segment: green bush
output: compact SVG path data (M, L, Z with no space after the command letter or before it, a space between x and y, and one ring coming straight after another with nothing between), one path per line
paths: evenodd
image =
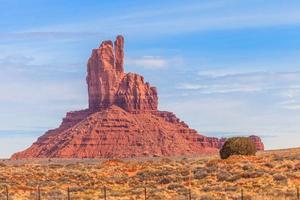
M220 151L220 156L222 159L226 159L232 155L255 155L256 151L256 147L254 143L250 138L246 137L233 137L228 139L227 139Z

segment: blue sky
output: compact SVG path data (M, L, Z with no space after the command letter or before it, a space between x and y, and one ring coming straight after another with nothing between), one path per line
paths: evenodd
M300 146L300 36L300 2L295 0L246 0L242 1L238 0L152 1L116 1L16 0L0 0L0 147L0 157L9 157L13 152L21 150L28 146L47 129L57 127L67 111L81 109L87 107L87 94L85 81L87 60L91 53L91 49L97 47L102 40L114 39L117 34L124 34L126 45L126 71L133 71L144 75L146 80L158 87L160 109L173 111L193 128L206 135L226 136L256 134L262 137L267 149L283 148Z

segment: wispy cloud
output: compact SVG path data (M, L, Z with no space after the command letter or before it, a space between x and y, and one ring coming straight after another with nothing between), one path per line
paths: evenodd
M300 110L300 98L299 100L293 99L285 101L284 101L280 103L281 107L285 109L292 110Z
M220 93L224 93L243 92L257 92L262 90L263 89L256 86L247 85L237 84L239 83L230 84L224 85L226 84L194 84L184 83L177 86L178 89L194 90L198 90L203 93L205 94Z
M183 59L180 57L164 58L160 56L141 56L143 57L133 58L129 58L125 60L126 65L131 67L136 67L148 69L163 69L167 68L171 66L177 66L183 63Z
M292 85L290 86L284 90L281 91L280 94L283 98L284 99L283 101L279 103L279 106L284 109L293 110L295 111L300 110L300 85Z
M59 39L63 39L86 38L91 37L95 38L99 38L103 37L104 34L100 32L97 32L73 31L74 32L68 31L25 31L23 32L14 32L4 33L0 33L0 39L5 40L15 40L34 39Z
M177 34L195 32L221 30L228 30L250 28L256 28L276 26L295 25L300 25L300 16L297 5L282 6L282 3L275 2L271 4L269 3L262 4L258 1L247 1L223 0L221 1L194 1L188 4L184 3L177 3L173 5L160 4L154 5L149 8L130 9L126 12L118 12L122 15L118 15L117 11L115 15L103 16L99 13L98 17L88 15L75 23L71 21L65 21L60 24L50 25L39 27L34 27L17 32L0 34L0 39L37 38L72 38L109 36L118 33L123 33L129 36L137 37L152 36L157 36L163 34Z
M196 90L201 93L209 94L214 93L222 93L245 92L259 92L271 90L277 90L287 95L295 95L295 90L299 89L296 84L300 84L300 72L255 72L239 73L235 73L231 71L222 70L221 72L218 71L214 73L213 71L209 72L204 72L198 73L199 78L196 82L188 83L182 83L177 85L177 89L192 90Z
M1 94L6 94L0 96L0 102L9 102L9 104L17 103L18 104L23 104L38 105L42 104L46 105L50 103L51 104L59 102L68 102L72 103L77 102L84 102L85 98L84 94L85 94L84 90L82 86L85 82L67 81L24 81L20 81L10 82L10 84L5 84L1 80L0 90Z
M58 65L63 65L63 63L55 64L44 64L38 63L43 60L43 56L41 52L38 55L28 53L17 53L13 52L5 56L0 56L0 66L2 70L1 74L5 75L4 74L8 71L20 72L27 73L27 74L32 72L36 74L40 73L51 72L62 73L62 72L66 73L71 73L78 72L78 70L83 68L86 65L83 63L70 63L64 66L60 66ZM38 58L38 62L36 58ZM46 52L43 53L46 54Z

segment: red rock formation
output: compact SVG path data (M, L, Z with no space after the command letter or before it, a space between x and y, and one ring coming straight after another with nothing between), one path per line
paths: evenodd
M263 151L264 150L264 146L263 142L262 142L260 137L253 135L249 136L249 138L255 143L257 151Z
M115 64L117 73L123 73L124 71L124 39L121 35L117 36L115 43L114 41L115 49Z
M223 137L219 139L218 148L221 149L226 141L228 139Z
M93 113L108 108L112 105L117 105L127 111L146 110L157 110L158 101L156 87L151 87L149 83L144 83L144 78L137 74L131 73L125 74L123 69L124 61L124 39L122 36L118 36L114 44L110 41L104 41L98 49L94 49L88 63L88 72L87 81L89 93L89 108Z
M114 97L119 85L120 80L124 75L123 71L119 71L117 72L115 64L115 59L113 47L113 43L110 41L104 41L98 49L94 49L91 56L88 61L88 72L87 79L89 99L89 109L95 112L109 107L114 103Z
M133 112L131 111L149 110L149 111L153 110L157 110L158 101L157 92L155 87L151 87L149 83L144 83L144 78L141 76L137 74L131 73L127 73L123 78L119 85L118 91L116 92L114 104L128 111Z
M189 128L188 125L181 121L172 112L161 111L157 111L158 103L157 91L155 87L151 87L149 83L145 83L143 77L137 74L124 72L124 37L118 36L114 44L110 41L103 41L99 48L93 50L87 65L87 78L89 102L89 108L85 110L67 113L59 128L48 131L42 136L26 150L13 155L11 159L36 158L50 158L54 157L63 158L104 158L150 156L159 155L168 156L210 153L217 152L219 143L218 138L209 138L199 134L194 130Z

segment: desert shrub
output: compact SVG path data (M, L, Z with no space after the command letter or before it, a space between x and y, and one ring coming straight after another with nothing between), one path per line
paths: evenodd
M217 175L217 180L220 181L225 181L230 180L228 179L232 176L231 175L229 172L224 171L220 171Z
M78 165L73 163L71 163L64 166L66 167L64 168L69 169L76 169L74 168L78 167Z
M234 182L240 179L241 177L242 179L242 175L240 174L235 174L227 178L227 181Z
M228 139L223 146L220 151L220 156L222 159L226 159L232 155L255 155L256 151L256 147L254 143L250 138L246 137L234 137Z
M47 166L51 169L58 169L63 167L63 165L59 164L50 164Z
M269 168L274 168L276 166L272 163L268 162L269 163L266 163L263 165Z
M218 167L214 166L215 167L210 167L206 168L207 173L213 173L218 171Z
M158 182L160 184L167 184L171 182L171 179L169 178L161 178L163 179L159 179Z
M273 159L275 161L284 161L286 159L284 157L277 155L275 155Z
M294 170L296 171L300 171L300 162L296 164L295 163Z
M6 167L6 164L2 163L0 163L0 167Z
M218 162L220 162L216 159L211 159L213 160L209 160L206 164L206 167L218 167Z
M246 164L242 166L242 169L246 171L249 171L254 169L254 166L251 164Z
M167 189L170 190L174 190L183 189L184 187L184 186L177 183L172 184L168 185Z
M225 187L225 191L228 191L233 192L238 191L238 187L236 186L227 186L229 187Z
M172 175L174 173L172 168L165 167L161 169L160 169L155 172L155 176L165 176Z
M180 170L180 175L183 176L189 176L190 173L189 170L182 170L181 172Z
M288 163L283 163L285 164L282 164L276 167L278 169L293 169L293 165Z
M274 180L277 181L287 181L287 177L285 175L281 174L274 174L273 177Z
M247 171L242 173L241 176L243 178L255 178L260 177L264 175L264 172L260 170L255 170L257 171L249 172Z
M146 171L141 171L136 174L136 177L141 181L143 181L151 179L151 177L155 176L154 172L149 170L144 170Z
M202 195L200 198L200 200L212 200L216 199L212 196L208 194L204 194L206 195Z
M251 195L244 194L243 199L246 200L252 200L253 199Z
M168 185L167 189L170 190L174 191L178 194L183 194L185 195L188 191L188 189L184 186L180 184L176 183L172 183Z
M196 179L202 179L206 177L207 175L208 177L208 174L206 170L201 168L198 168L193 171L194 177Z
M165 163L168 164L172 163L173 161L169 158L163 158L162 157L161 162L165 164Z

